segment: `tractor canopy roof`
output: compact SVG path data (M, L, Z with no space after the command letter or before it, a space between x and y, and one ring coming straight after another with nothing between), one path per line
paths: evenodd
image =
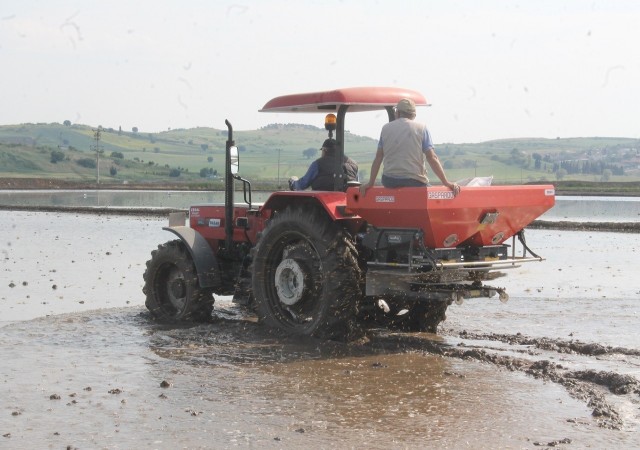
M297 112L311 113L315 112L324 113L336 112L340 106L344 105L348 106L350 112L382 110L395 106L400 99L407 98L412 99L417 106L429 106L423 95L415 91L396 87L352 87L333 90L286 95L273 98L264 105L260 112L284 112L288 113Z

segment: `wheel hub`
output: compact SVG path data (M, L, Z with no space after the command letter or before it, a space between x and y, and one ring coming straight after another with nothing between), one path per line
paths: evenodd
M169 284L169 292L173 298L181 298L185 297L186 293L186 289L184 281L181 279L173 279Z
M305 274L299 263L295 259L286 258L281 261L276 270L275 277L275 287L280 301L287 306L292 306L302 299L304 291L304 284Z

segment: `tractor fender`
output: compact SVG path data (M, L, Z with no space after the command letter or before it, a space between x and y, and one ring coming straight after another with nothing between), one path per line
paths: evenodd
M294 191L290 192L284 191L273 193L263 205L263 209L276 210L282 210L293 204L299 203L314 204L324 209L332 221L347 218L342 211L346 202L346 196L344 192L321 191Z
M216 256L205 238L197 231L187 226L172 226L170 227L163 227L164 230L171 232L178 236L185 245L191 256L197 272L198 281L201 288L213 288L221 284L219 265Z
M262 207L263 210L278 211L283 210L293 205L313 205L323 210L332 222L340 223L353 234L357 233L367 223L360 217L347 210L346 205L346 193L337 191L297 191L285 192L276 192L272 194Z

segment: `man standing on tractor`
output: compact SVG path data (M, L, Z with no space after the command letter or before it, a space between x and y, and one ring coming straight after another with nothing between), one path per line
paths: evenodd
M369 182L360 187L361 194L365 195L367 190L374 185L381 165L384 165L382 177L382 185L387 188L410 187L421 187L429 185L424 162L425 158L436 175L442 182L447 187L456 195L460 192L460 186L448 180L437 156L426 125L414 121L416 114L416 106L414 101L410 99L401 99L394 109L396 118L382 127L381 134L376 155L371 167Z
M334 191L334 162L336 143L335 139L328 138L324 142L321 149L322 154L320 158L311 163L305 175L300 179L294 176L289 179L289 186L290 190L304 190L311 185L312 190L321 191ZM357 181L357 176L358 168L357 163L350 158L344 155L342 167L344 172L345 184L342 190L346 190L346 183L350 181Z

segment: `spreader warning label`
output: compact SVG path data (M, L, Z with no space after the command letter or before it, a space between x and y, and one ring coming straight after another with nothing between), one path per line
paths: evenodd
M375 202L382 203L394 203L395 201L395 197L393 196L376 196L375 198Z

